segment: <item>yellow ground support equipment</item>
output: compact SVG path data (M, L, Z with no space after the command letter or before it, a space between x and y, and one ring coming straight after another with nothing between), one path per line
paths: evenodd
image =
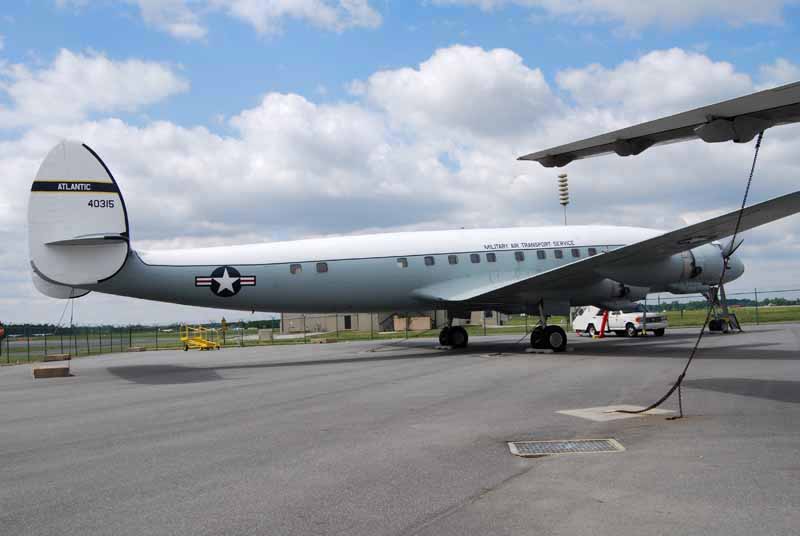
M220 345L218 342L218 329L200 327L180 326L180 339L184 346L184 351L188 351L190 348L204 350L220 349Z

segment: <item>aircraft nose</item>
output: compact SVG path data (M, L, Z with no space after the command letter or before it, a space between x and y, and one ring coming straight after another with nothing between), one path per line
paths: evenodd
M735 253L729 259L728 264L728 268L725 274L725 282L729 282L737 279L742 276L745 270L744 263L738 257Z

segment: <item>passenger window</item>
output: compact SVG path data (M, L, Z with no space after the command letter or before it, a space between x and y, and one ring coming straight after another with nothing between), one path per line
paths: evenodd
M563 251L559 249L554 250L555 259L562 259L563 257Z
M580 256L580 250L576 248L575 248L571 250L572 257L575 258L579 258Z
M537 257L539 260L543 260L546 259L546 251L542 250L538 250L537 253Z
M596 248L588 248L588 254L589 256L593 256L597 254L597 252Z
M458 256L456 255L450 255L449 254L448 259L449 264L454 265L458 264Z
M426 266L432 266L435 264L435 260L433 256L425 256L424 258L424 262Z
M397 266L400 268L406 268L408 267L408 263L407 258L398 258L397 261Z
M480 263L481 259L480 260L480 255L474 253L470 255L470 259L472 263L476 263L474 264Z
M302 265L300 264L291 264L290 267L290 273L293 274L300 274L302 271Z
M316 269L317 273L327 273L328 271L328 267L327 263L323 262L321 262L316 264Z
M517 251L514 253L515 259L518 262L523 262L525 258L524 256L524 252L520 251Z
M486 257L487 262L492 263L496 262L496 254L494 253L488 253L487 252Z

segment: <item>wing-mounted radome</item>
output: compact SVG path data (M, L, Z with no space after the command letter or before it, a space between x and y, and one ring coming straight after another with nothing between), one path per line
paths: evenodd
M123 199L115 180L101 159L87 146L78 142L66 141L60 143L48 153L36 176L31 189L28 216L30 260L35 284L38 290L51 297L62 298L77 297L88 292L82 289L114 276L124 265L129 249L129 232L127 215Z

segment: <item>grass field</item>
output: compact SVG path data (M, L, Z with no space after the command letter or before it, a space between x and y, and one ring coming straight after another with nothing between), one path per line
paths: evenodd
M39 335L26 338L6 338L0 342L0 365L41 361L46 355L68 353L75 357L125 352L131 347L143 347L149 350L178 349L183 347L178 332L158 332L154 329L138 331L122 328L111 331L107 330L78 333L73 336L68 334L52 336ZM402 339L406 337L406 331L393 332L343 331L312 335L291 339L279 339L269 342L259 342L257 329L249 329L242 332L228 332L223 344L227 347L313 343L321 340L344 341L378 339ZM739 307L731 309L742 324L786 322L800 322L800 306L773 306L769 307ZM522 336L537 323L537 316L512 315L504 326L496 327L477 325L466 326L471 337L479 337L483 335L517 334ZM686 310L682 311L666 311L670 327L700 326L706 317L706 310ZM408 332L408 338L433 337L440 331L436 328L421 332ZM567 329L567 317L555 316L548 319L551 324L558 324Z

